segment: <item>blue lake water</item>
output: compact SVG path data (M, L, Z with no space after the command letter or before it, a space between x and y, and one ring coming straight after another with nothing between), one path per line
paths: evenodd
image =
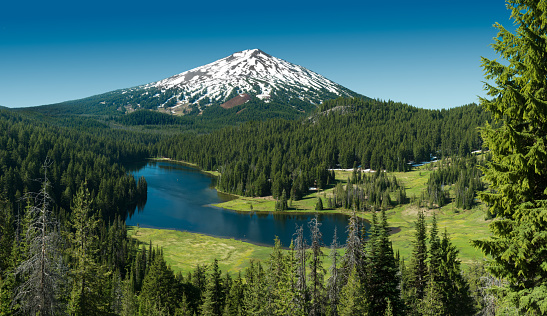
M284 246L288 246L294 236L297 225L304 225L305 235L309 243L309 234L308 223L314 217L316 213L304 214L285 213L279 212L238 212L217 207L210 205L232 199L229 195L223 194L214 189L214 178L194 168L181 164L169 162L149 162L127 167L136 178L145 176L148 186L148 196L147 201L143 209L135 213L125 221L129 225L153 228L172 229L192 232L227 238L232 238L262 245L273 245L275 236L278 236ZM334 229L337 228L338 243L344 244L346 239L346 228L349 217L341 214L323 214L319 212L317 216L320 223L324 244L328 246L332 243Z

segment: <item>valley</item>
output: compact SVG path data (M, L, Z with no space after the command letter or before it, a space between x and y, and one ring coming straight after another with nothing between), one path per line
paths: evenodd
M510 2L520 35L516 37L500 25L495 50L508 60L508 66L483 57L488 99L447 109L426 109L390 100L373 99L355 92L315 72L256 49L242 50L210 63L155 81L66 102L18 109L0 108L0 315L8 315L397 315L457 315L544 314L547 310L545 254L546 161L544 79L547 67L543 61L545 8Z
M188 232L179 232L170 230L154 229L132 226L129 234L143 243L150 242L163 248L166 260L175 272L187 273L195 268L197 264L206 265L215 258L219 259L219 264L222 270L234 274L244 271L250 259L265 262L272 251L272 246L258 245L236 240L232 237L221 238ZM455 207L455 202L451 202L440 208L424 209L429 223L434 212L437 216L439 231L447 230L457 249L464 269L483 260L483 254L471 245L469 241L480 236L487 236L490 220L486 220L486 210L484 204L478 204L471 209L465 210ZM387 213L391 231L394 252L399 252L401 257L407 259L411 257L414 226L419 207L413 202L390 209ZM240 212L272 212L275 208L275 201L272 197L256 198L239 196L235 199L213 205ZM338 213L351 215L351 211L343 208L315 210L318 196L324 198L332 195L334 188L330 188L318 193L312 193L297 201L293 201L288 213L304 213L319 214ZM432 171L436 166L423 166L409 172L392 174L405 183L406 191L412 194L419 193L427 189L427 182ZM353 173L349 171L336 171L336 181L347 186L347 180ZM330 245L324 224L321 229L323 230L325 247ZM371 222L371 213L366 212L358 215ZM204 258L201 249L205 247L210 250ZM339 242L345 243L343 236L338 234ZM346 228L344 223L337 231ZM294 231L289 231L290 240ZM294 226L286 225L289 230ZM327 259L326 264L331 264ZM142 233L136 235L137 231Z

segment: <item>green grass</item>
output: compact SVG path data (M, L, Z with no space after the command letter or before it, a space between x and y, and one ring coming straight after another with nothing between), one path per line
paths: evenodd
M210 264L215 258L219 260L219 265L222 271L234 274L244 270L249 264L250 259L265 261L273 248L260 246L232 239L226 239L185 232L131 227L129 231L130 235L145 244L152 240L152 244L163 248L166 260L176 273L180 271L184 273L191 271L198 265ZM459 258L465 266L484 257L483 253L470 245L470 240L484 238L489 235L488 222L484 220L486 208L482 203L470 210L463 210L455 208L453 202L443 207L430 210L422 207L429 224L433 213L437 215L439 234L443 233L446 228L451 240L460 252ZM409 258L412 251L412 241L414 237L414 225L419 209L415 204L406 204L387 211L389 226L400 230L390 236L395 250L400 252L401 257ZM391 173L404 183L408 198L418 197L425 188L431 172L431 167L425 166L413 171L404 173ZM217 206L238 211L251 211L251 204L253 211L274 211L275 202L272 197L253 198L249 197L240 197L227 202L216 204ZM323 197L323 206L327 206L325 198L332 194L333 187L323 191L312 193L301 200L292 202L292 207L288 212L305 212L314 211L318 195ZM352 171L336 171L336 180L345 184ZM350 210L339 209L321 211L350 214ZM358 215L370 221L372 215L369 211ZM325 256L324 267L330 267L330 261ZM328 255L329 250L325 248L324 253Z
M150 241L154 247L159 245L163 250L165 260L175 273L180 272L184 274L194 270L197 265L208 265L212 263L214 259L218 260L219 267L223 273L229 272L232 276L244 271L250 264L251 259L267 264L267 260L272 252L273 247L266 247L232 239L219 238L195 233L184 232L172 230L144 228L129 226L128 233L131 237L136 239L142 244L148 244ZM329 277L328 270L332 263L329 257L330 249L326 247L322 249L325 255L323 262L323 266L327 271L326 277ZM339 253L343 255L344 249L338 249Z
M163 248L165 260L170 265L174 272L181 272L184 274L195 269L197 265L204 265L212 263L215 258L219 260L219 266L223 272L228 272L231 274L236 274L240 271L244 270L249 264L249 259L263 260L267 259L271 251L270 247L259 246L237 240L218 238L200 234L172 230L143 228L133 226L128 228L128 234L142 243L148 244L151 240L153 247L158 246Z
M489 221L485 221L486 206L481 203L470 210L457 209L452 202L441 208L432 209L422 208L430 225L432 213L436 213L440 236L446 229L453 243L460 252L460 259L464 265L480 260L484 257L481 251L475 248L470 244L471 240L484 238L490 234L488 227ZM409 258L412 250L412 241L414 237L414 223L420 208L412 204L406 204L387 211L389 226L400 230L391 236L395 252L399 251L402 257ZM420 197L421 193L426 187L431 171L431 166L427 165L409 172L401 172L389 173L394 176L404 184L408 199ZM274 211L275 202L272 197L253 198L249 197L239 197L234 200L217 204L217 206L238 211ZM323 191L312 193L299 201L293 201L293 206L288 212L299 212L314 211L318 195L323 198L323 206L327 206L325 197L332 196L333 187ZM335 173L337 181L345 184L352 173L351 171L337 171ZM339 208L332 210L326 210L321 212L345 213L350 214L349 210ZM358 214L367 220L371 220L372 214L368 212Z

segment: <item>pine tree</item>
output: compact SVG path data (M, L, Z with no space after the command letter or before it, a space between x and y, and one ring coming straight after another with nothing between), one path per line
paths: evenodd
M75 196L73 201L72 226L73 232L70 233L69 240L72 246L71 252L74 263L71 270L72 282L72 289L69 301L69 313L72 315L95 315L104 313L106 304L104 299L101 294L101 288L104 284L105 280L102 276L101 270L96 260L98 241L97 233L98 221L94 215L91 206L93 201L87 188L87 183L84 182Z
M144 279L141 293L139 297L139 309L141 314L173 313L177 305L177 299L176 295L177 283L171 269L167 266L163 257L162 253L158 250L151 253L155 252L154 259L150 266L149 270Z
M50 183L47 175L47 171L51 164L47 159L43 166L44 170L44 176L39 193L29 193L26 199L32 202L32 206L27 209L28 222L25 233L25 259L15 269L16 275L23 279L23 283L15 289L14 303L22 313L29 315L53 315L59 312L62 308L58 300L64 268L60 252L61 248L60 244L59 223L53 216L51 208Z
M403 297L405 304L409 309L408 314L415 315L419 309L420 301L423 299L428 278L426 261L427 257L426 234L426 226L425 217L423 211L419 211L417 220L415 223L415 228L416 230L414 235L412 256L410 262L404 284Z
M358 271L355 266L351 272L348 278L345 286L341 290L339 303L337 307L338 315L343 316L367 315L368 304L364 289L361 283Z
M250 265L246 270L245 274L246 284L243 297L243 309L247 315L267 315L272 312L267 309L268 305L267 299L265 294L266 290L266 282L265 273L260 262L255 262L251 260Z
M296 274L296 283L295 292L296 290L295 300L296 310L298 314L302 313L304 314L308 314L309 293L306 280L307 279L306 272L306 263L308 259L307 246L303 231L303 226L298 226L295 235L295 252Z
M212 264L210 270L208 277L206 288L203 299L203 303L200 309L202 315L215 315L217 316L222 315L224 308L224 288L222 283L221 272L218 267L218 261L215 259Z
M442 260L440 250L440 240L438 236L438 232L436 215L437 214L433 213L431 226L430 231L430 236L429 241L430 245L429 254L429 268L428 272L430 276L431 276L429 280L435 282L439 282L439 269L440 261Z
M339 314L337 314L337 307L339 299L340 285L339 269L338 266L340 258L340 255L338 251L339 245L337 238L337 228L335 227L329 256L331 260L331 266L329 270L330 275L327 281L327 300L328 298L327 315L335 316Z
M508 0L507 5L515 22L516 32L512 33L499 24L495 24L498 34L492 47L506 62L482 58L482 66L485 72L485 78L495 83L485 83L487 93L492 99L481 98L482 106L490 112L499 124L489 125L482 129L482 137L492 156L492 160L483 171L492 190L480 195L490 208L490 212L500 218L489 225L493 236L486 240L475 241L474 244L493 259L489 269L495 276L505 278L508 283L508 297L519 310L530 313L547 313L547 271L545 264L547 229L547 146L546 142L547 132L547 61L544 56L547 49L547 7L544 1L536 0Z
M438 270L439 274L437 283L441 293L441 297L443 304L445 315L475 315L473 298L471 296L467 280L463 277L458 256L459 251L457 250L456 246L452 244L445 228L439 247L440 258Z
M360 234L360 228L359 219L354 211L351 216L347 227L347 231L346 250L342 258L342 266L341 270L342 274L341 276L343 280L342 283L345 283L348 278L351 271L355 268L361 277L364 273L362 270L364 254L364 248Z
M320 224L315 216L308 224L311 234L311 244L310 248L311 252L311 257L309 261L309 266L310 270L309 274L310 288L310 308L309 315L322 315L324 312L324 277L326 273L325 269L323 267L323 260L324 254L321 247L323 246L322 235L320 231Z
M429 275L429 279L425 289L424 296L418 307L422 315L429 315L433 316L442 315L450 315L446 313L445 302L442 294L443 290L440 287L440 283L436 282L433 275Z
M238 277L233 281L230 289L226 297L226 301L224 311L224 315L229 316L238 316L243 315L242 304L243 306L243 282L239 274Z
M268 291L265 293L272 305L272 310L274 314L281 315L287 315L292 313L296 309L295 304L296 300L295 283L296 285L295 274L296 274L295 263L290 256L284 253L281 243L276 236L273 250L267 263L269 267L267 274ZM293 244L291 242L291 255L293 254L294 250Z
M11 208L7 202L0 202L0 249L3 251L0 251L0 275L6 275L8 270L12 267L12 251L13 243L15 236L13 217L13 214Z
M367 243L367 257L366 261L367 269L367 281L365 285L369 307L369 314L374 315L383 315L387 309L389 301L392 310L400 310L400 294L399 285L400 281L398 271L397 260L394 255L391 242L389 239L389 229L385 210L382 210L381 217L381 223L378 223L375 212L373 215L369 241Z
M315 210L323 210L323 203L321 197L317 197L317 202L315 208Z
M131 274L128 280L124 280L122 284L122 294L121 311L120 315L125 316L131 316L137 314L138 310L138 298L135 294L134 289L134 274Z

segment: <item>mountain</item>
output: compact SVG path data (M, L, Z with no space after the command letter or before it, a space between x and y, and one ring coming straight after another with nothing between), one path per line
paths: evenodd
M298 112L308 112L327 99L333 99L340 96L350 96L363 97L356 93L314 72L303 67L272 56L258 49L241 51L206 65L192 69L162 80L139 86L115 91L79 100L41 107L43 110L78 113L122 112L127 113L139 109L155 109L165 113L193 115L203 114L206 110L214 106L230 109L252 101L262 104L266 103L288 106Z

